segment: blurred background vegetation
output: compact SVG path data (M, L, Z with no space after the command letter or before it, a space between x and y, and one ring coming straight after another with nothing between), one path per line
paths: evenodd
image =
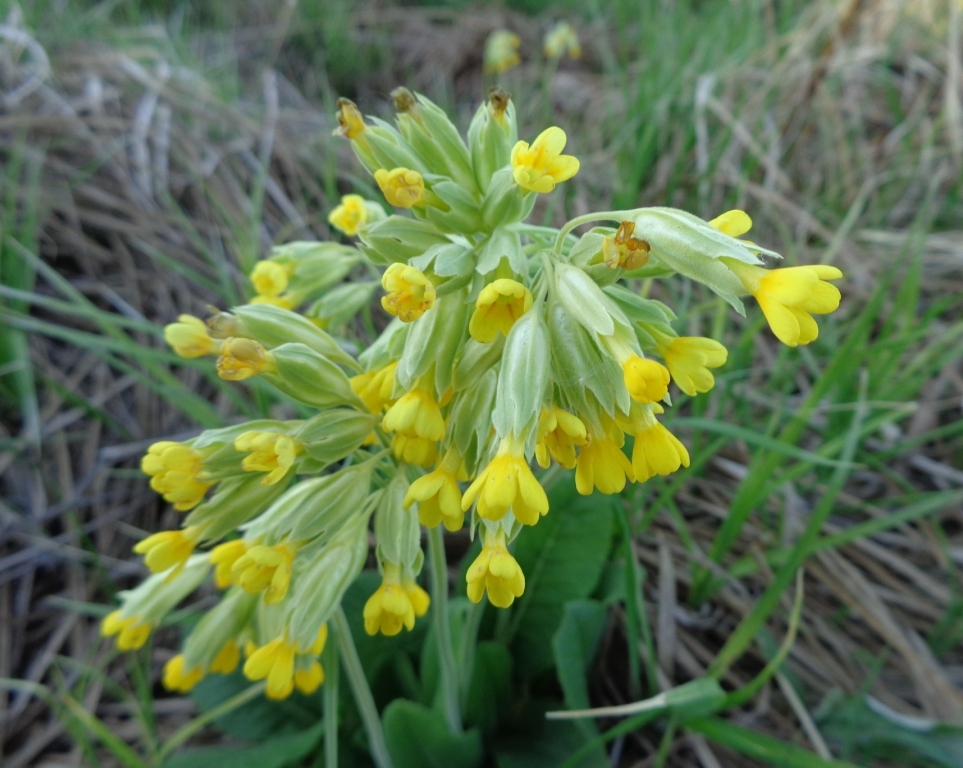
M581 501L585 518L603 520L599 557L580 562L580 530L558 530L520 558L570 560L572 584L527 591L507 629L489 630L513 655L489 648L490 677L505 681L478 716L488 765L559 766L581 745L580 765L699 766L816 765L963 766L963 364L963 6L956 0L625 0L405 3L375 0L185 2L181 0L30 1L0 4L0 686L0 762L5 766L318 765L320 697L269 706L257 700L222 718L216 708L239 688L200 687L193 699L165 695L156 680L184 625L208 604L202 595L135 657L119 657L96 633L111 596L143 573L129 549L140 537L174 523L136 467L149 443L259 412L267 403L166 350L159 331L178 314L239 303L248 291L243 274L276 242L330 237L326 215L345 191L375 192L333 130L334 100L347 95L368 114L390 117L390 90L401 83L448 108L461 129L493 81L482 69L483 44L492 30L509 29L521 36L522 63L497 79L513 96L525 138L554 123L565 129L583 170L537 210L543 222L557 224L589 210L671 204L708 218L738 206L754 217L753 239L783 253L788 264L833 263L845 272L842 310L822 322L819 342L796 350L776 344L757 309L733 323L712 296L673 281L644 288L680 309L681 331L713 330L732 350L715 391L682 407L669 425L691 446L691 469L628 491L620 503ZM553 731L534 713L550 708L623 704L700 677L721 664L730 691L760 673L786 638L795 639L785 664L751 700L678 729L671 715ZM380 706L401 695L419 699L423 637L359 641ZM540 52L544 31L561 18L576 26L585 52L578 61L546 62ZM366 765L363 735L344 701L344 765ZM797 587L781 578L796 557L806 561L802 614L791 620ZM762 624L746 657L727 658L734 631ZM469 548L467 536L449 541L452 563ZM186 741L215 751L169 753ZM240 751L227 745L245 739L260 743Z

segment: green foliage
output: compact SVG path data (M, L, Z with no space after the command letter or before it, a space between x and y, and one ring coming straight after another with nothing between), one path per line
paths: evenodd
M437 713L419 704L401 699L396 699L385 710L382 717L388 747L397 768L475 768L481 764L483 753L480 731L476 728L463 733L451 733L443 719L439 718Z
M309 729L266 739L255 745L239 746L222 746L187 750L172 757L163 764L162 768L287 768L301 764L302 759L308 756L314 751L322 736L323 726L319 724Z

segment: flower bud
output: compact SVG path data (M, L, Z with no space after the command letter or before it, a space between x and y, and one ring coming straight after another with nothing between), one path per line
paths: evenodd
M214 607L207 611L194 627L184 644L183 654L186 668L200 667L203 671L212 670L212 666L227 644L234 641L245 629L253 617L259 597L247 593L238 587L228 591Z
M362 309L371 304L372 296L378 284L374 282L351 282L336 287L329 291L314 303L305 314L316 325L321 328L340 328L353 319Z
M368 552L368 514L358 514L356 508L351 518L325 543L316 550L295 583L289 602L288 622L292 639L304 646L311 643L320 626L328 621L340 603L345 592L363 568Z
M498 381L495 410L492 416L492 421L500 437L506 437L510 434L527 436L533 434L548 387L551 356L547 327L541 317L541 313L538 308L526 314L516 322L506 340Z
M380 561L403 567L415 576L420 570L423 555L420 545L420 526L417 513L414 509L405 508L403 502L409 486L404 474L397 474L384 490L375 510L374 527L375 538L377 542L377 555Z
M480 106L469 128L468 135L473 169L479 189L483 192L487 190L494 173L510 163L511 150L518 141L517 126L514 105L509 94L496 86L490 89L488 101Z
M396 107L399 111L397 122L401 133L414 149L424 160L429 170L434 174L450 177L454 182L471 194L475 193L475 182L468 150L457 129L442 109L420 94L416 97L408 89L400 88L392 92Z
M316 461L326 465L339 461L349 454L358 449L376 426L378 419L377 415L348 409L334 409L325 411L307 421L292 435L302 444L305 454Z
M482 203L481 214L483 225L490 230L522 221L531 213L537 196L517 185L511 168L503 167L493 173Z
M179 356L186 358L195 358L217 353L220 348L220 341L212 337L203 321L196 317L186 314L178 315L178 322L165 325L164 334L165 340Z
M451 245L451 240L440 233L430 223L392 214L382 221L377 222L359 232L360 243L359 247L374 263L383 265L398 262L406 262L423 254L430 248L437 245Z
M465 336L470 306L466 302L467 290L459 290L437 297L434 309L412 326L396 371L397 386L404 392L414 387L415 382L434 368L435 393L444 393L450 386L456 356L461 349Z
M390 205L407 209L423 203L425 188L424 178L419 172L402 167L398 167L391 170L379 169L375 172L374 177L382 192Z
M366 200L359 195L350 194L342 196L340 204L332 210L328 217L328 223L350 237L356 236L360 230L370 223L382 220L387 216L384 210L377 202Z
M464 459L466 465L471 468L476 465L492 430L492 417L498 381L496 370L489 369L454 398L449 416L450 432L450 440Z
M287 484L283 482L267 485L262 484L263 475L246 474L222 481L213 496L194 509L184 520L185 526L200 526L203 530L202 541L216 541L250 520L271 506L285 491Z
M382 299L382 305L386 312L397 317L404 322L411 322L418 319L433 306L436 294L433 284L419 269L402 263L394 263L389 266L382 277L382 285L387 294Z
M348 377L337 365L304 344L293 343L280 345L270 353L275 365L274 372L263 372L262 377L282 392L299 402L319 408L347 405L363 409L363 402L353 393Z
M236 335L254 339L269 349L288 343L295 342L303 344L327 358L339 364L357 369L357 362L341 348L337 341L302 315L282 308L263 304L255 305L248 304L237 307L232 310L235 320Z
M276 370L274 358L259 342L245 338L229 338L224 341L216 366L219 376L223 379L233 381L243 381L262 373L268 373Z

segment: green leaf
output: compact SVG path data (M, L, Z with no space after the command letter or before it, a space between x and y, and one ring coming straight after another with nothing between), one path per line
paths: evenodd
M594 600L577 600L568 602L565 606L562 621L552 639L552 645L557 675L564 694L565 703L572 709L586 709L590 707L587 680L587 676L594 662L599 642L605 627L608 611L604 605ZM589 721L579 721L580 727L590 730L587 735L594 735L594 729Z
M575 752L586 745L585 737L581 730L572 721L544 721L544 728L526 731L525 736L503 740L496 745L496 765L500 768L558 768ZM599 744L575 764L580 768L607 768L609 762L604 748Z
M830 740L841 747L842 753L858 760L862 764L883 760L902 767L917 766L955 768L963 764L963 728L946 725L933 721L903 716L889 710L879 703L867 697L840 698L831 703L819 719L820 730Z
M594 590L603 570L611 546L614 528L614 511L619 499L599 495L583 498L575 495L573 480L569 478L550 495L550 512L534 528L518 538L515 555L526 576L525 592L518 602L510 629L516 663L527 675L532 676L549 668L553 662L548 649L563 616L564 606L568 601L587 598Z
M323 732L323 725L319 724L310 729L274 738L255 745L221 746L188 750L173 756L163 763L163 768L282 768L295 765L316 747Z
M467 725L480 727L485 734L494 732L503 716L510 708L512 688L512 658L507 648L499 643L492 641L483 641L476 648L473 668L468 690L464 716L464 720Z
M480 729L475 729L459 734L450 733L443 717L437 712L411 701L396 699L387 706L382 717L387 746L396 768L473 768L481 765L484 755Z

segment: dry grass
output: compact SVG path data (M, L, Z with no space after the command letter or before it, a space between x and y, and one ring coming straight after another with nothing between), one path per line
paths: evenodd
M813 3L807 20L788 36L775 34L738 69L682 77L695 106L655 100L639 115L635 87L656 64L646 59L617 81L612 50L590 44L585 61L554 72L546 93L539 90L542 66L531 62L509 75L512 90L542 95L522 104L523 123L530 127L549 110L578 137L584 170L567 203L573 215L616 199L622 205L694 201L702 214L718 210L735 195L758 213L759 231L802 261L836 260L850 275L849 300L857 307L881 277L916 247L921 255L923 306L963 290L963 241L958 194L963 145L959 56L959 12L914 26L900 15L903 3ZM124 30L124 44L80 40L47 51L13 11L0 31L0 164L22 156L22 178L4 178L1 199L26 207L31 172L40 184L38 253L89 305L127 318L135 344L159 347L156 335L143 328L243 293L243 270L275 241L329 236L323 221L342 174L354 176L342 146L330 141L330 112L305 98L330 96L324 77L297 68L297 54L281 47L287 35L303 33L296 18L265 13L266 26L194 41L204 64L241 54L241 97L225 99L204 75L183 65L160 27ZM0 442L0 676L68 688L84 678L83 663L123 680L126 670L98 640L95 620L63 603L98 603L142 573L129 548L142 533L174 524L135 469L149 442L197 428L123 357L45 333L29 334L29 359L38 383L36 420L5 412ZM898 712L961 722L963 658L958 649L934 656L925 640L961 600L954 575L963 561L963 522L959 497L933 515L819 554L806 569L806 608L787 674L804 681L801 701L782 675L738 720L821 752L827 748L812 722L812 708L832 691L866 692ZM751 459L747 446L735 442L674 496L694 542L688 546L670 514L659 514L637 543L637 557L651 575L646 593L664 683L698 677L772 577L763 553L775 544L767 513L804 519L825 488L810 475L788 484L744 528L733 556L757 563L753 574L729 581L704 614L686 608L693 559L701 564ZM486 83L480 72L482 42L491 29L509 24L536 46L543 22L499 11L418 11L365 4L352 17L351 40L388 46L382 67L357 85L355 96L370 112L398 81L458 105L462 123ZM918 444L886 465L853 473L825 534L892 513L884 502L893 495L963 488L959 438ZM21 692L0 698L0 752L5 767L80 765L83 754L42 699ZM913 415L875 435L880 452L960 419L963 374L958 357L929 380L912 403ZM93 680L81 702L122 736L136 742L139 731L128 705L107 700L107 680ZM632 188L634 148L646 120L665 120L684 115L685 131L658 137L659 157ZM673 766L749 765L693 736L681 736L671 750ZM179 368L176 376L228 418L243 406L196 368ZM627 701L622 664L603 665L593 687L598 705ZM168 733L191 716L189 702L169 697L155 703L159 730ZM93 320L35 304L32 318L92 333L103 330ZM749 398L777 356L769 338L756 338L754 378L740 391ZM654 746L641 731L620 745L628 765L651 765ZM919 349L961 321L959 301L921 332ZM732 669L725 683L740 685L765 662L761 654ZM624 635L617 619L606 641L612 658L624 653ZM38 291L57 296L56 283L41 272ZM163 633L153 652L159 662L169 656ZM809 383L799 374L800 400Z

